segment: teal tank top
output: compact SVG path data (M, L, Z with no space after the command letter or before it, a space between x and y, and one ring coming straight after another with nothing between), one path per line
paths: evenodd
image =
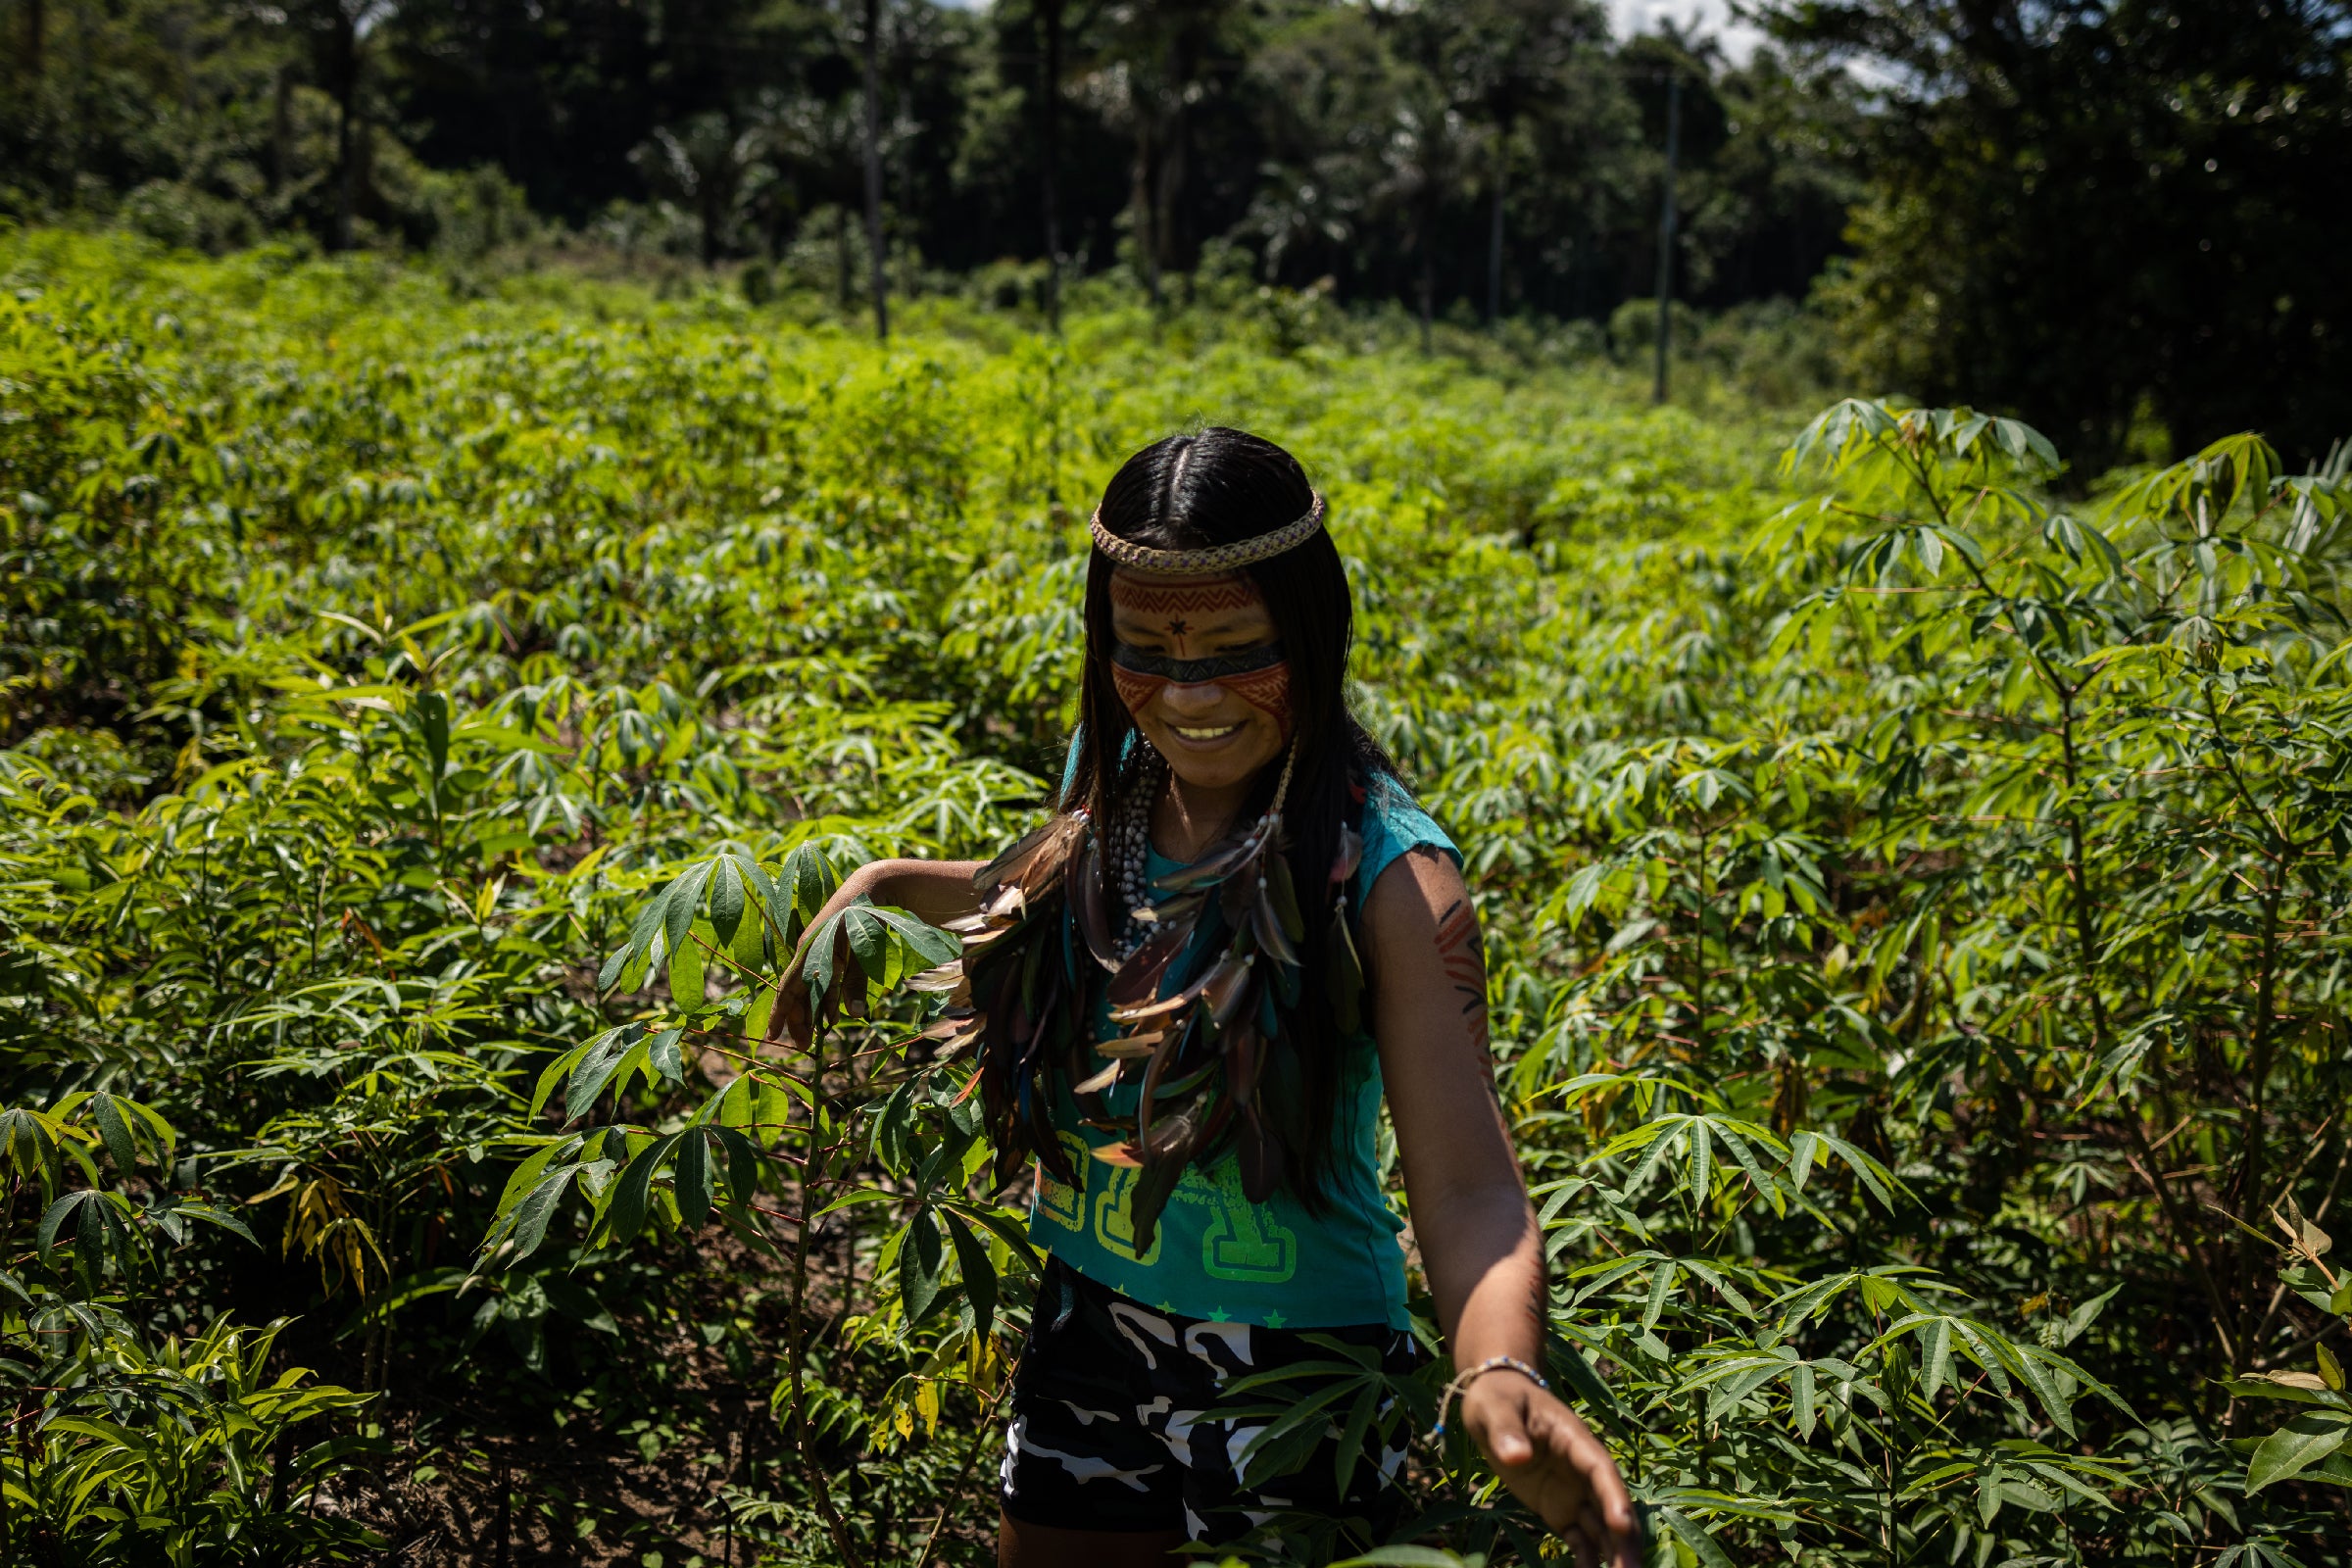
M1088 1277L1130 1298L1184 1316L1296 1329L1377 1324L1407 1328L1399 1217L1383 1195L1377 1141L1383 1078L1372 1038L1360 1034L1348 1041L1333 1127L1335 1146L1322 1213L1311 1213L1283 1186L1261 1204L1247 1200L1235 1153L1186 1169L1162 1212L1152 1247L1138 1255L1127 1201L1136 1173L1091 1157L1091 1149L1114 1137L1081 1126L1069 1095L1054 1095L1056 1132L1085 1186L1071 1188L1041 1171L1030 1221L1031 1240ZM1348 895L1359 911L1382 871L1413 847L1433 847L1461 863L1458 848L1396 780L1384 776L1369 786L1360 827L1364 852ZM1132 1114L1141 1086L1126 1084L1104 1097L1114 1114ZM1179 867L1153 851L1147 869L1154 880ZM1098 1000L1098 1030L1108 1036L1107 1004Z

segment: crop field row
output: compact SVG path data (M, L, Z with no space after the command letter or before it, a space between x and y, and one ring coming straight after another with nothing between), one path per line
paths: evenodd
M2352 752L2342 581L2345 466L2292 475L2251 435L2170 468L2086 476L2017 422L1893 403L1765 404L1702 360L1663 410L1605 358L1457 333L1424 355L1405 330L1274 292L1179 309L1082 299L1058 340L962 303L911 301L887 350L827 319L544 273L462 296L430 270L256 252L205 263L84 235L0 239L0 1154L10 1178L0 1341L13 1423L0 1452L10 1560L804 1563L992 1561L997 1407L1029 1304L1021 1189L991 1193L963 1073L918 1037L936 1002L896 984L938 956L913 921L857 932L858 1007L809 1059L763 1052L769 980L844 868L879 855L985 856L1036 819L1073 718L1088 507L1127 453L1177 428L1233 423L1285 443L1324 490L1356 598L1358 709L1466 854L1486 931L1497 1079L1550 1242L1554 1370L1620 1455L1664 1563L2345 1563L2352 1404L2325 1337L2352 1300L2326 1239L2352 1156L2343 1037ZM1416 1540L1503 1562L1544 1552L1460 1437L1415 1448ZM1358 1441L1430 1414L1443 1374L1294 1391ZM1266 1560L1325 1561L1358 1547L1343 1525L1270 1527Z

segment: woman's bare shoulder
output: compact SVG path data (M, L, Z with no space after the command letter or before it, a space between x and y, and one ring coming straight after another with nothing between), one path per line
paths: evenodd
M1366 939L1377 949L1395 941L1427 942L1448 921L1471 906L1467 886L1454 859L1437 845L1417 845L1405 851L1380 872L1364 904L1363 918Z

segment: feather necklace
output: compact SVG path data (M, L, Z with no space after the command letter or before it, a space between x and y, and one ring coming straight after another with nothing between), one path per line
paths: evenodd
M1249 830L1152 883L1148 874L1151 810L1166 781L1166 761L1150 752L1100 832L1083 809L1055 816L975 874L980 909L950 926L963 937L962 959L926 978L926 989L953 989L952 1008L929 1031L948 1054L978 1043L977 1086L998 1150L996 1176L1001 1186L1033 1154L1057 1181L1085 1186L1052 1121L1052 1073L1061 1072L1086 1126L1117 1136L1092 1150L1093 1158L1136 1172L1129 1204L1137 1251L1148 1250L1166 1201L1188 1166L1234 1151L1248 1200L1264 1202L1281 1180L1286 1152L1268 1103L1269 1069L1297 1046L1292 1018L1301 1000L1303 919L1288 858L1282 813L1296 761L1293 746L1267 810ZM1332 874L1327 993L1343 1035L1358 1030L1363 975L1348 921L1347 886L1360 857L1360 837L1344 824ZM1104 987L1110 1028L1097 1041L1094 985ZM1110 1110L1131 1092L1132 1110Z

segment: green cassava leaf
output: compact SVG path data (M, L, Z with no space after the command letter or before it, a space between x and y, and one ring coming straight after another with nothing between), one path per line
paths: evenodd
M668 1157L682 1136L674 1134L655 1139L633 1154L614 1183L613 1196L606 1216L612 1240L619 1246L634 1241L646 1222L652 1207L652 1184L657 1167Z
M701 1129L694 1129L680 1135L674 1174L676 1199L682 1223L690 1230L699 1229L708 1219L711 1205L713 1179L709 1139Z
M962 1292L972 1310L977 1332L984 1335L989 1332L998 1301L998 1279L986 1246L975 1237L966 1222L952 1209L942 1208L936 1210L956 1252L961 1277Z
M2248 1494L2294 1477L2337 1451L2352 1435L2352 1415L2315 1412L2299 1416L2261 1441L2251 1457L2244 1480Z
M930 1208L918 1208L906 1228L899 1251L900 1287L908 1323L918 1323L927 1318L939 1298L943 1269L943 1245L937 1220Z

